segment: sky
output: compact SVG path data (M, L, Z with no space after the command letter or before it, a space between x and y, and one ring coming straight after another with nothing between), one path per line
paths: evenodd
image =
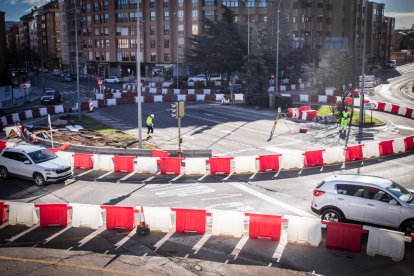
M396 21L395 28L398 29L407 28L411 28L414 23L414 0L379 0L373 2L381 3L385 3L385 16L396 17ZM30 11L31 7L36 6L40 7L45 3L49 2L49 0L0 0L0 10L6 12L6 21L18 21L20 17Z

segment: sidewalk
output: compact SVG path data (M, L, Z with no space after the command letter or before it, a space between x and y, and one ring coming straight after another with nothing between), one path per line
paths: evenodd
M26 97L24 97L5 102L3 102L3 110L4 114L8 114L13 112L12 111L13 109L21 107L27 104L27 103L31 103L39 100L43 93L43 89L42 88L32 87L31 89L31 93Z

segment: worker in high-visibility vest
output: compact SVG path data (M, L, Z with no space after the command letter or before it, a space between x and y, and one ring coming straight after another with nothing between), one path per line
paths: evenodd
M147 132L147 136L148 134L147 140L151 138L153 133L153 124L154 114L152 114L148 116L146 120Z
M342 111L342 114L340 124L340 132L346 132L346 129L348 124L349 114L347 110L348 109L346 109Z

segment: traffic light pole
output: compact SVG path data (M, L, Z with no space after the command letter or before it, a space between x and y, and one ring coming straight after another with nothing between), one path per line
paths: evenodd
M181 135L181 119L182 118L178 117L178 156L181 157L182 157L182 151L181 146L182 142Z

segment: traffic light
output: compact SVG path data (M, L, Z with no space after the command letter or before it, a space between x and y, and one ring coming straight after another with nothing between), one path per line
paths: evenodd
M184 117L185 109L185 103L184 101L180 101L178 104L178 116L179 118L183 118Z
M170 113L171 117L176 118L176 120L179 116L178 115L179 108L178 107L178 102L177 102L173 104L170 104L171 110L170 108L171 114Z

